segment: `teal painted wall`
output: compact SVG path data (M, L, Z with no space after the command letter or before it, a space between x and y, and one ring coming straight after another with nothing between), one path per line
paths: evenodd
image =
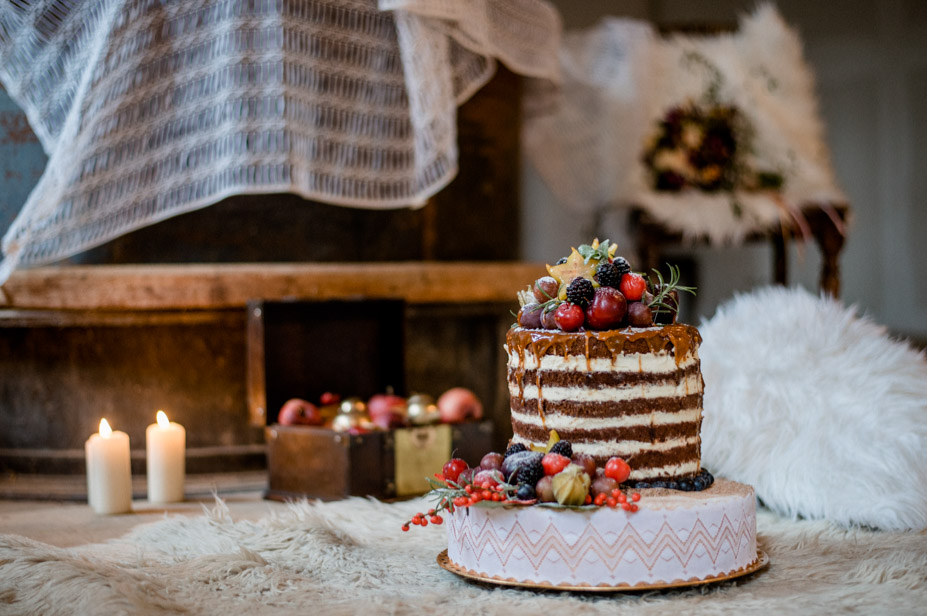
M5 91L0 88L0 236L5 233L25 202L44 170L47 158L39 142L30 127L24 113Z

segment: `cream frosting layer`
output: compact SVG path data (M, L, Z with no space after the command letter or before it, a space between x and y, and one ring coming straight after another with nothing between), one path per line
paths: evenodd
M523 388L513 385L509 386L510 395L519 395L526 400L532 400L541 397L546 400L555 401L600 402L615 402L679 397L702 393L702 380L699 374L692 374L678 383L652 384L647 383L598 388L543 386L539 387L535 384L525 384Z
M512 419L522 423L538 426L548 429L564 430L573 429L599 430L640 426L646 426L669 425L697 421L701 415L701 407L673 412L656 411L651 413L598 418L594 417L576 417L553 413L546 413L544 420L537 414L511 410Z
M539 359L530 352L524 353L524 365L521 364L521 358L518 354L506 349L508 354L508 368L539 369L553 371L602 372L630 372L671 373L698 363L699 359L695 349L677 364L674 355L668 352L623 354L612 359L606 358L590 358L580 355L544 355Z
M641 490L640 510L634 513L608 508L566 510L535 506L495 508L474 507L456 510L447 520L448 556L453 563L473 573L517 582L569 586L630 586L665 584L682 581L704 580L727 575L749 566L757 559L756 539L755 496L752 487L718 478L710 489L696 493L667 493L661 490Z

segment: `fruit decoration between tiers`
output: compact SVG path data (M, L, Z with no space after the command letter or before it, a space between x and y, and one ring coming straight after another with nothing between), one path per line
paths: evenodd
M520 443L511 444L505 453L491 452L484 455L478 466L472 468L461 458L452 458L446 462L440 474L428 479L432 489L427 496L436 501L434 508L416 514L402 525L402 531L408 531L413 526L439 525L444 522L440 512L475 506L493 507L518 506L538 506L582 510L606 507L623 510L629 514L637 513L642 495L635 489L658 488L697 491L708 489L715 479L704 469L695 478L682 481L628 482L632 468L620 457L611 457L603 467L597 467L595 459L587 454L574 454L570 442L560 439L555 431L551 431L550 439L544 448L530 448Z
M695 294L694 288L680 285L679 268L670 265L667 279L657 270L646 276L632 271L628 260L617 254L617 245L606 240L600 243L596 238L592 243L573 248L570 255L547 267L548 275L539 278L518 294L520 309L517 315L517 324L524 328L539 329L558 329L565 332L614 329L627 326L643 328L675 323L678 313L680 292Z

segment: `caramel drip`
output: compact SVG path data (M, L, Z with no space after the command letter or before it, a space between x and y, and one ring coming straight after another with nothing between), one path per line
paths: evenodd
M585 339L585 346L586 368L586 372L590 372L591 370L590 343L590 336L586 334Z
M590 365L591 345L593 340L604 344L613 359L622 353L628 344L643 340L652 353L672 348L677 366L692 353L694 348L701 342L701 337L695 327L679 324L672 324L660 327L636 330L631 327L623 330L591 331L584 332L587 364L587 369ZM577 340L577 333L569 333L553 330L527 329L517 327L510 330L507 336L510 347L514 345L523 360L525 350L530 347L532 354L539 358L548 354L568 356L572 342Z
M624 353L626 346L643 340L650 352L673 351L677 367L691 353L702 339L694 327L678 324L672 324L657 328L598 331L588 331L581 333L568 333L552 330L528 329L517 327L510 329L507 335L507 346L518 354L519 362L516 372L520 398L524 396L525 358L528 352L535 356L539 367L541 358L547 354L568 357L573 347L577 353L585 351L587 371L591 370L591 360L594 355L592 346L595 342L604 344L613 364L618 356ZM537 369L535 379L538 390L537 412L546 431L545 402L542 389L541 370ZM584 335L584 345L580 348L574 347L579 335ZM639 371L643 371L641 358L639 358Z

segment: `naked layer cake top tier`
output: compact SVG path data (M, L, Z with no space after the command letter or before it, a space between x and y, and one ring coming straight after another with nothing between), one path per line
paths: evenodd
M700 472L700 430L702 414L703 383L698 355L701 338L696 328L681 323L654 327L572 332L515 327L507 334L508 374L514 442L543 447L552 431L573 444L574 452L592 455L600 465L614 455L625 459L632 468L631 480L646 481L692 477Z

